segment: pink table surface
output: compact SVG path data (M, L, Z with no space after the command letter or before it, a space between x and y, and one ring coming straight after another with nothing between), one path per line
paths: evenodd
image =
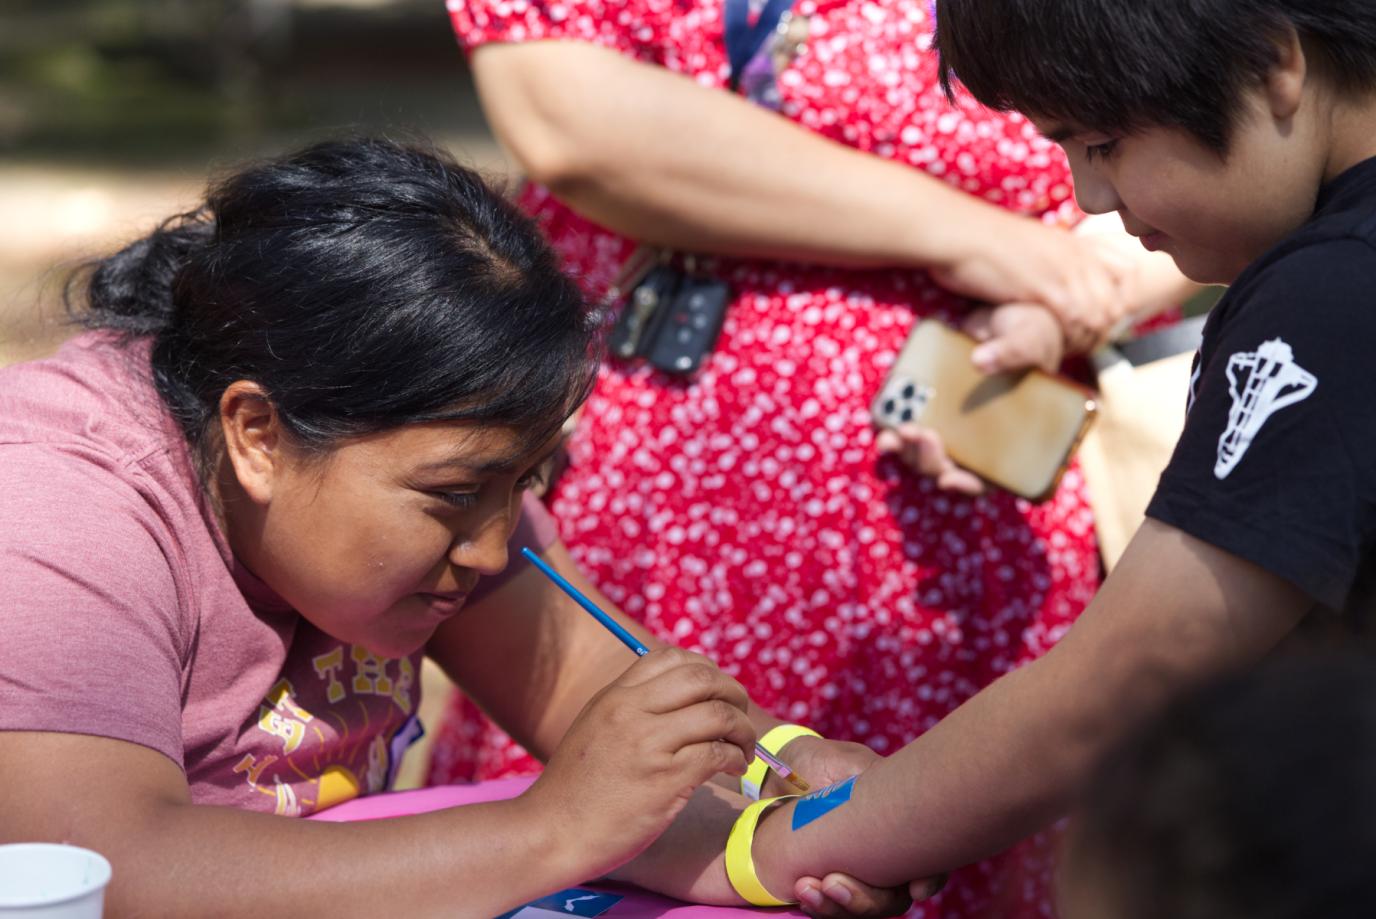
M313 815L311 819L339 822L378 819L422 813L443 808L506 799L521 793L533 780L525 778L492 781L467 785L444 786L364 797L347 802ZM766 910L731 907L714 907L698 906L615 884L587 884L586 888L624 896L622 900L603 915L609 919L725 919L732 917L759 917L763 914L785 917L805 917L802 912L791 909Z

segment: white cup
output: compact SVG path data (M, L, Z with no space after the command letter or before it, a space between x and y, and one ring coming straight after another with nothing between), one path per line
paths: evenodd
M71 845L40 843L0 845L0 919L100 919L103 912L104 891L111 877L111 866L105 858L92 851Z

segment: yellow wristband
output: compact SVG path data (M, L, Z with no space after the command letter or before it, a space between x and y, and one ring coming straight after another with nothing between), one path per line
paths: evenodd
M776 803L798 797L791 795L757 801L747 806L733 825L726 843L724 857L728 879L735 892L752 905L769 907L792 905L796 900L781 900L773 896L764 886L757 876L752 854L752 845L758 822L764 811Z
M780 724L769 730L759 739L759 743L768 753L778 756L783 747L793 740L803 736L822 737L815 731L802 725L792 724ZM752 800L758 800L768 774L768 764L762 759L757 757L752 760L740 781L742 795Z

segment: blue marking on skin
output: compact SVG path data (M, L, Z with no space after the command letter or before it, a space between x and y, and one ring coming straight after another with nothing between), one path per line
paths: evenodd
M802 797L796 802L791 825L792 830L796 831L849 801L851 797L856 777L852 776L840 782Z
M553 913L586 918L600 916L625 897L621 895L608 893L581 888L570 888L541 898L517 909L504 914L496 919L512 919L529 907L547 913Z

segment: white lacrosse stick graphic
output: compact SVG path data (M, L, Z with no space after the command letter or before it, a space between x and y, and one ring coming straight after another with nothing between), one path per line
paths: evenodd
M1308 397L1317 387L1316 377L1294 362L1292 348L1279 338L1263 342L1255 352L1239 352L1230 358L1226 369L1232 402L1229 412L1227 428L1219 439L1217 459L1214 471L1216 478L1223 480L1239 464L1256 435L1271 415Z

